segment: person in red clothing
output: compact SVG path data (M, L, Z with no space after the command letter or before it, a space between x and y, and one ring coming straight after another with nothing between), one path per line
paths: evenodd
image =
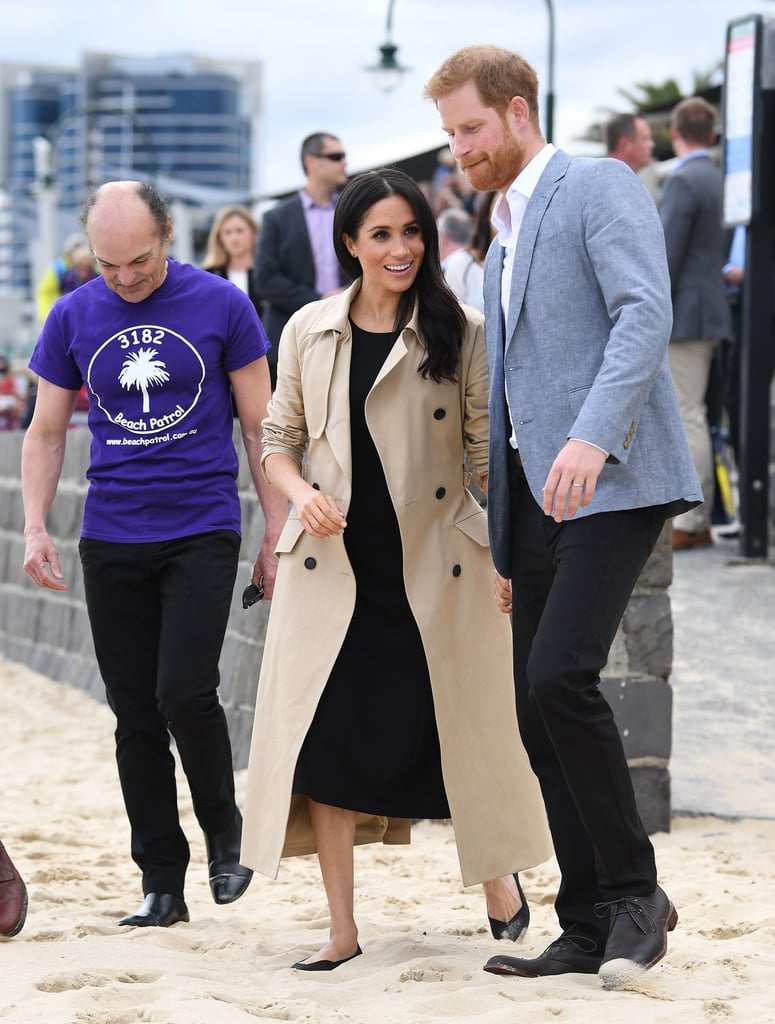
M9 362L4 356L0 356L0 429L14 429L20 426L20 420L24 407L24 402L16 377L12 372Z

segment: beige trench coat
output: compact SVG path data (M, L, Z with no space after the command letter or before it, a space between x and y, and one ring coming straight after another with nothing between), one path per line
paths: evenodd
M508 619L496 609L485 513L466 488L465 451L476 476L487 469L487 367L481 314L470 309L457 384L428 381L416 371L425 353L413 319L400 334L366 399L366 418L385 471L402 536L406 591L426 652L436 713L443 774L465 886L540 864L552 854L540 792L518 735ZM298 754L353 614L357 587L341 536L321 539L306 534L293 509L278 541L279 566L260 674L248 774L241 863L274 878L282 856L316 852L305 796L291 797L292 782ZM302 464L305 478L336 498L346 516L351 494L351 458L349 420L350 304L359 286L357 282L347 292L303 307L286 325L279 349L278 383L264 426L264 456L280 451ZM356 842L409 842L410 821L362 815L358 818Z

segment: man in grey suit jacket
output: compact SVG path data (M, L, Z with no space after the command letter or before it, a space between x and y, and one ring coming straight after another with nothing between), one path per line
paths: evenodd
M262 321L273 347L268 356L272 385L276 382L277 351L282 331L289 317L303 305L339 291L348 283L343 277L333 247L333 217L338 189L347 182L346 155L339 138L319 131L304 139L301 148L301 160L307 182L302 190L280 202L263 216L256 261L257 290L266 304Z
M721 339L732 339L730 305L721 279L726 257L722 221L722 174L707 151L715 138L715 109L703 99L695 96L676 105L671 116L671 140L679 163L665 183L658 209L664 231L672 294L673 324L668 356L690 449L706 501L674 520L673 547L674 551L711 545L710 516L714 486L713 456L705 399L715 347Z
M574 159L546 144L539 129L536 73L519 55L497 47L476 45L447 58L425 88L436 104L459 166L477 189L499 191L492 219L498 230L485 265L485 318L490 371L490 455L488 510L498 605L512 617L516 698L522 737L542 789L562 879L555 906L563 934L536 958L492 957L485 970L529 977L567 973L599 973L606 987L615 987L632 971L650 967L662 957L678 914L657 881L654 851L638 814L627 763L613 713L599 689L600 673L633 588L667 518L696 504L702 497L685 438L666 357L671 321L669 284L662 231L654 204L638 177L619 160Z

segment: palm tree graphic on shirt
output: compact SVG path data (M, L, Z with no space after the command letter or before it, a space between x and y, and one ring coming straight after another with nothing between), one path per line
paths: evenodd
M123 388L129 390L133 387L142 392L143 397L142 412L147 414L150 410L149 388L165 383L169 380L169 374L166 369L163 361L155 359L157 351L150 348L130 353L123 365L119 377L119 382Z

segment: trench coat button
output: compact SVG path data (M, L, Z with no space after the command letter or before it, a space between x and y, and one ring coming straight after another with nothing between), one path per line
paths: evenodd
M304 562L305 569L311 570L315 568L317 563L315 557L307 557Z
M435 491L435 496L437 499L441 499L445 497L446 491L445 487L440 487Z
M320 486L317 482L313 482L312 485L313 489L320 490Z
M452 575L456 578L460 576L462 571L460 564L455 564L452 568Z
M434 419L438 420L442 420L446 415L446 410L442 408L438 408L433 412Z

